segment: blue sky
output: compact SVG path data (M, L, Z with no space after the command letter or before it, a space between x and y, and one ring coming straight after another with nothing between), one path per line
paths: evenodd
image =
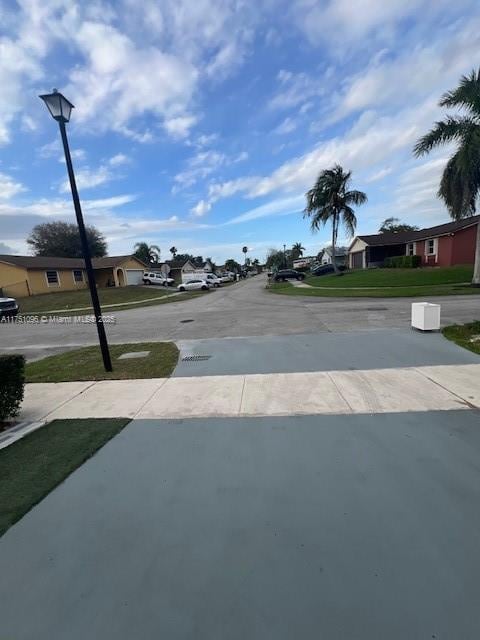
M259 3L236 0L180 0L95 2L67 0L28 0L0 5L0 252L28 253L25 238L37 222L74 219L56 125L37 96L57 86L75 105L69 132L85 219L106 234L110 254L130 253L137 240L160 245L164 259L170 247L219 261L242 258L241 246L249 246L251 256L263 260L268 249L299 241L313 254L329 241L329 228L313 236L301 214L305 193L320 171L338 162L353 172L354 186L367 192L369 203L358 209L358 233L375 232L382 220L392 215L423 227L442 222L449 217L435 195L448 148L418 161L411 156L412 145L442 114L436 103L444 91L455 86L460 76L480 64L480 7L473 0L356 0L265 0Z

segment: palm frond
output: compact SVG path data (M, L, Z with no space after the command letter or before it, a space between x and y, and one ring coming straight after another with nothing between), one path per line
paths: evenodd
M354 235L357 223L357 221L354 210L348 205L344 205L342 212L342 223L346 230L348 235L351 237Z
M428 153L435 147L442 145L455 140L460 140L469 135L472 129L480 126L473 119L466 117L452 117L448 116L445 121L436 122L433 128L425 135L419 139L414 148L413 153L417 158Z
M453 90L446 92L442 97L439 103L440 106L449 108L454 107L461 107L467 109L477 116L480 116L480 69L476 71L472 70L468 76L463 75L460 80L458 87Z
M364 192L356 190L352 190L347 192L346 192L344 197L347 204L361 205L367 202L368 198Z

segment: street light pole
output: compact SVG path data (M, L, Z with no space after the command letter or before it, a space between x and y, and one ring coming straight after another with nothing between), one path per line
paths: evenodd
M284 253L284 268L287 268L286 253L286 244L283 245Z
M53 94L40 96L45 102L52 116L58 121L61 135L73 201L80 238L94 314L105 372L112 372L111 359L96 286L90 251L77 188L66 131L65 123L69 121L70 112L73 107L61 94L54 90Z

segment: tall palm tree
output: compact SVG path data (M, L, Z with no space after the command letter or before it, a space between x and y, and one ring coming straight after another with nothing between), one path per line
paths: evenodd
M247 246L243 246L242 248L242 252L243 252L245 256L245 261L244 259L245 266L246 264L247 259L246 255L248 251L248 247Z
M160 248L156 245L149 245L145 242L137 242L134 247L135 251L134 255L147 264L157 263L160 258Z
M342 223L348 235L353 236L356 226L356 217L352 205L363 205L367 200L366 194L361 191L349 189L351 181L351 171L345 172L341 166L337 164L331 169L323 170L319 175L313 188L306 193L307 204L303 216L311 218L311 229L313 233L330 221L332 225L332 262L335 273L339 273L335 258L335 251L339 228Z
M464 115L447 115L443 121L436 122L433 128L417 142L414 148L414 155L418 157L427 154L434 148L452 142L458 143L456 150L445 166L437 195L444 201L452 219L458 220L475 215L480 186L480 70L473 70L469 76L462 76L457 88L444 94L438 104L443 107L463 109ZM480 287L480 222L477 226L475 261L472 284Z
M300 242L297 242L292 245L291 252L290 251L293 260L295 260L303 256L303 251L304 253L305 249Z
M178 252L177 248L174 246L172 246L169 250L172 255L172 258L174 261Z

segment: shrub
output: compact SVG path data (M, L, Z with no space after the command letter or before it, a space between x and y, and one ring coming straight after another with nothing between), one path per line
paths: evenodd
M25 373L25 359L23 355L14 354L12 355L0 355L0 421L4 421L9 417L13 417L17 415L24 395Z
M417 255L411 256L398 256L386 258L384 262L384 266L388 268L418 268L421 264L421 256Z

